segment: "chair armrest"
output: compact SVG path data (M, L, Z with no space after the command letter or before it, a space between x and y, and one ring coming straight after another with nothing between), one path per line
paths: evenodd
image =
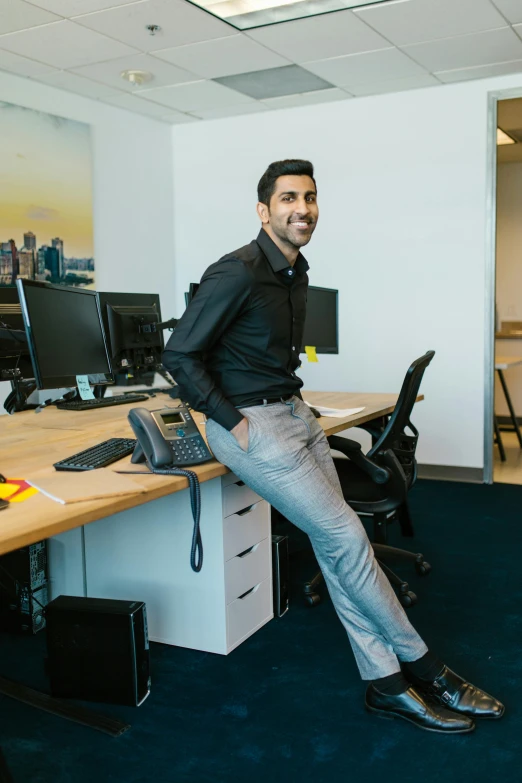
M345 455L356 465L369 475L376 484L384 484L388 482L391 475L389 470L376 464L362 453L361 444L355 441L334 435L329 437L328 441L331 448Z

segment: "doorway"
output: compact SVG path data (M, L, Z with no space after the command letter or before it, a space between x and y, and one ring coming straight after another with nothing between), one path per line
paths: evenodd
M522 484L522 94L519 89L516 94L506 93L490 97L490 150L491 202L488 206L491 222L488 232L491 267L488 276L486 315L486 384L485 461L484 482Z

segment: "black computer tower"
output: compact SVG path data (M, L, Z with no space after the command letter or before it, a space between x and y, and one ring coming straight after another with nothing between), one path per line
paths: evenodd
M48 599L47 564L47 542L42 541L0 556L0 630L20 633L33 634L45 627L45 616L44 612Z
M279 617L284 615L288 609L289 605L289 567L288 536L272 535L272 556L273 590L274 616Z
M139 706L150 693L150 665L146 607L143 602L66 596L61 595L47 605L47 631L48 671L52 696L66 697L133 706Z

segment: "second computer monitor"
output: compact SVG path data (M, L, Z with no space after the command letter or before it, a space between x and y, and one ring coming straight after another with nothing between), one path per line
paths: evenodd
M113 373L132 373L134 381L142 380L146 382L153 379L155 368L160 365L164 344L162 329L156 331L155 325L161 323L160 299L158 294L99 292L98 297L102 317L109 346Z
M338 338L338 290L309 286L308 290L306 320L304 330L303 346L311 346L315 347L317 353L332 354L339 353Z
M113 382L107 348L97 298L95 292L77 287L69 287L18 279L17 285L35 378L39 389L52 389L77 386L77 376L87 376L91 385L106 385Z
M185 302L186 306L188 306L192 300L196 293L198 289L200 284L198 283L190 283L189 286L189 291L184 294L185 298Z

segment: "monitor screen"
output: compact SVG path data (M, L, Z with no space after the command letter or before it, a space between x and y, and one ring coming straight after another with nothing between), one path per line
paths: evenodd
M198 289L200 284L198 283L190 283L189 286L189 291L184 294L185 298L185 302L186 306L188 306L192 300L196 293Z
M18 279L17 284L35 377L39 389L45 389L76 386L76 375L88 375L90 383L104 385L112 382L109 358L96 295L94 291Z
M30 379L34 377L24 325L17 287L0 287L0 380L13 380L18 372L21 378Z
M338 353L338 290L308 286L307 307L302 350L304 353L304 346L314 346L317 353Z
M164 345L162 329L155 330L154 325L162 322L159 294L99 292L98 297L110 355L113 373L127 373L132 371L133 379L138 382L139 375L150 371L152 380L154 376L154 369L160 364Z

